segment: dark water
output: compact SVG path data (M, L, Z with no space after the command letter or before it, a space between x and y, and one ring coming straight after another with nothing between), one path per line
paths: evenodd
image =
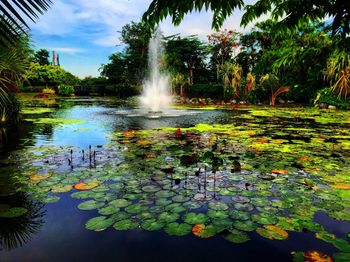
M208 239L201 239L190 234L184 237L175 237L169 236L163 231L148 232L140 229L124 231L117 231L111 227L101 232L90 231L85 229L85 224L88 219L98 215L97 211L81 211L76 206L82 201L70 198L70 193L63 193L59 202L40 206L37 214L32 216L35 223L5 220L1 220L0 233L2 241L11 237L11 230L15 231L27 226L32 228L23 239L12 236L12 244L10 248L4 247L4 242L0 243L3 248L0 252L0 261L292 261L291 252L299 251L319 250L327 254L334 254L338 250L331 244L315 238L313 232L304 232L300 233L290 232L288 240L283 241L269 240L261 237L254 232L250 234L252 240L242 244L234 244L227 241L218 235ZM89 145L95 146L107 144L111 133L121 131L150 129L166 127L190 127L200 123L217 124L231 123L235 121L241 125L252 120L238 117L246 114L245 110L240 111L220 110L193 110L192 114L187 114L177 117L168 117L157 119L148 119L144 117L121 115L120 110L127 109L129 105L108 100L104 101L94 100L75 99L60 102L54 112L37 115L28 115L27 118L36 118L46 116L60 118L86 120L86 123L67 125L45 125L26 122L16 130L12 129L7 130L7 143L2 149L2 154L5 159L12 150L33 146L47 145L60 146L73 146L87 149ZM350 230L350 223L342 223L325 215L321 211L316 213L314 220L341 238ZM316 124L312 121L289 122L286 126L307 126L311 127ZM20 202L27 201L25 197L12 197L7 198L3 197L2 203L9 201ZM295 134L293 139L308 139L300 135ZM0 175L5 182L4 176L14 175L10 173ZM36 203L27 203L33 209ZM275 118L268 121L275 122Z

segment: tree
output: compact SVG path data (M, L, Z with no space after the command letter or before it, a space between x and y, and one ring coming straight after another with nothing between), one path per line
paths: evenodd
M34 61L39 63L41 65L49 65L49 51L45 49L41 49L37 51L36 51L34 55Z
M265 14L270 13L273 19L280 21L280 26L295 26L303 22L310 22L308 21L318 22L329 16L332 20L331 24L333 32L340 34L345 38L350 32L350 2L347 0L283 0L257 0L254 4L245 6L245 12L242 18L241 24L245 26L251 22ZM173 24L178 25L184 17L184 15L192 11L200 11L204 9L208 11L210 8L213 12L213 18L212 27L217 30L221 27L225 19L231 15L234 10L243 8L244 4L243 0L187 0L176 1L160 0L153 0L148 9L143 16L143 20L154 26L169 15L172 17Z
M101 66L100 71L101 76L105 77L107 78L109 83L115 84L126 83L128 80L128 64L124 53L115 53L109 56L109 63Z
M38 14L41 14L49 8L52 3L50 0L37 0L27 1L21 0L15 1L1 0L0 3L0 45L5 46L10 46L14 44L21 39L23 34L27 34L26 29L30 29L24 19L26 17L34 22L38 18Z
M204 63L208 53L207 46L201 41L196 37L188 37L184 38L176 37L178 38L171 39L166 42L165 47L166 59L167 63L172 69L172 71L188 75L188 82L191 86L194 82L194 72L196 69L200 69L204 67Z
M212 34L208 36L208 40L210 45L211 56L211 63L213 64L222 66L226 61L232 60L234 52L237 47L239 47L239 38L241 34L234 30L228 30L226 29Z
M152 31L148 25L144 23L131 22L131 23L124 26L121 31L121 40L126 46L125 50L123 55L127 64L127 69L128 78L130 82L139 86L141 85L145 77L148 64L148 53L148 49L149 41L152 35Z
M8 122L8 120L16 121L19 111L19 107L14 94L18 89L21 85L23 81L25 71L29 64L29 55L31 51L29 47L29 42L28 37L23 34L22 33L22 37L15 43L11 46L4 46L0 45L0 122Z
M223 82L224 88L224 95L229 98L233 95L237 98L241 97L240 96L239 93L239 89L241 85L242 73L243 75L242 67L236 64L230 63L231 62L227 62L224 64L219 66L218 71L218 75L221 76Z

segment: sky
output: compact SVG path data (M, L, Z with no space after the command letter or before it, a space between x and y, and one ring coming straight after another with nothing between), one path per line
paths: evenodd
M124 25L132 21L139 22L142 15L147 9L152 0L54 0L53 6L34 23L30 24L33 45L35 49L45 48L51 52L55 51L59 53L61 66L65 69L81 78L88 76L99 76L99 69L102 64L108 63L108 56L115 52L124 50L120 40L120 31ZM186 16L181 25L176 27L172 25L169 18L164 21L160 24L160 28L165 36L179 33L183 36L198 35L202 40L206 40L208 35L213 32L211 28L212 13L203 11L202 13L194 12ZM235 29L244 32L248 31L253 25L249 25L246 29L239 26L241 17L243 12L237 9L231 17L226 20L222 28ZM255 1L244 1L247 3Z

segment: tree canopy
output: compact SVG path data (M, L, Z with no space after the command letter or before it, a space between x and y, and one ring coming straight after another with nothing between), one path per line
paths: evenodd
M271 13L272 18L279 21L280 26L295 26L302 22L309 21L319 22L329 17L332 19L331 26L334 33L338 33L345 37L350 31L350 1L346 0L259 0L252 4L245 5L243 0L183 0L179 1L157 0L153 0L148 9L143 16L143 20L148 22L153 27L168 16L172 16L172 21L174 25L178 25L183 20L184 15L192 11L213 10L213 16L212 27L217 30L222 26L225 19L231 15L235 9L242 9L244 6L245 12L242 18L241 25L245 26L256 19L266 14Z

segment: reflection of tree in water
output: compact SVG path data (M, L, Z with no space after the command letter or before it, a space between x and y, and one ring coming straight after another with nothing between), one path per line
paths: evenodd
M21 246L27 242L31 239L33 235L39 232L44 222L43 218L46 212L42 210L44 205L38 202L29 199L28 194L24 193L21 193L7 197L0 197L0 202L5 203L12 206L20 206L25 208L29 211L22 216L14 218L0 218L0 250L9 250L17 248Z

